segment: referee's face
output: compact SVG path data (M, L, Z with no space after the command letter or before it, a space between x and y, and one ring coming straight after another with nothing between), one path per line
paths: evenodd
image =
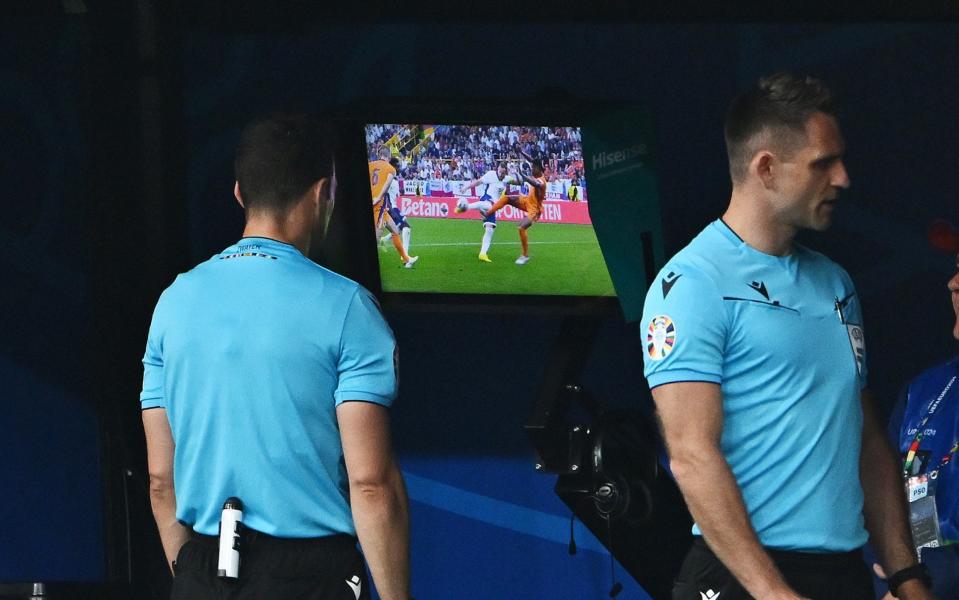
M784 222L798 229L824 230L831 226L834 207L840 190L850 187L850 181L843 162L844 143L835 118L823 113L814 113L806 123L806 143L787 160L783 161L777 179L777 186L780 190L781 213Z
M951 299L953 308L956 315L956 321L954 325L953 332L954 337L959 341L959 255L956 259L957 268L957 272L949 281L947 285L948 288L951 293Z

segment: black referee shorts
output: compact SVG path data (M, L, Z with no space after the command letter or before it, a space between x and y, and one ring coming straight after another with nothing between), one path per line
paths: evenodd
M218 538L194 533L191 538L181 549L174 564L174 575L171 600L259 600L263 599L292 600L369 600L371 596L364 562L355 537L344 535L306 539L278 538L248 529L243 532L239 578L235 580L217 578Z
M860 550L843 553L817 554L766 549L787 582L798 593L813 600L875 600L871 575ZM751 597L713 553L701 536L695 536L693 545L685 558L674 586L672 596L673 600L750 600Z

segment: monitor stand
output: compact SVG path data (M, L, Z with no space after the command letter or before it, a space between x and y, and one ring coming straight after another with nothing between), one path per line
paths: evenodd
M654 598L669 598L673 581L692 542L691 528L692 520L681 494L666 466L665 452L651 415L640 410L612 411L606 409L605 403L589 394L579 383L601 321L594 317L568 317L550 350L534 411L525 427L538 455L534 467L539 472L558 475L555 492L631 576ZM567 415L575 402L589 417L582 422L570 422Z

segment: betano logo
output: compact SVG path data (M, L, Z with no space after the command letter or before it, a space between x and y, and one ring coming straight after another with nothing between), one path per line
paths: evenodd
M405 197L400 197L400 204L401 210L406 216L419 217L447 217L449 209L445 202L440 201L434 202L421 199L415 200Z
M592 156L592 169L596 171L610 167L626 161L632 160L646 155L648 152L647 144L641 143L623 149L599 153Z

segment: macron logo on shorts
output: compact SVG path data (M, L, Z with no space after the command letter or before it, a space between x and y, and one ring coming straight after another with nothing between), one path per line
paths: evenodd
M356 600L358 600L361 594L362 583L358 575L354 575L351 579L345 580L347 584L353 592Z
M700 592L701 596L701 600L717 600L721 594L721 592L715 592L711 589L709 589L705 592Z

